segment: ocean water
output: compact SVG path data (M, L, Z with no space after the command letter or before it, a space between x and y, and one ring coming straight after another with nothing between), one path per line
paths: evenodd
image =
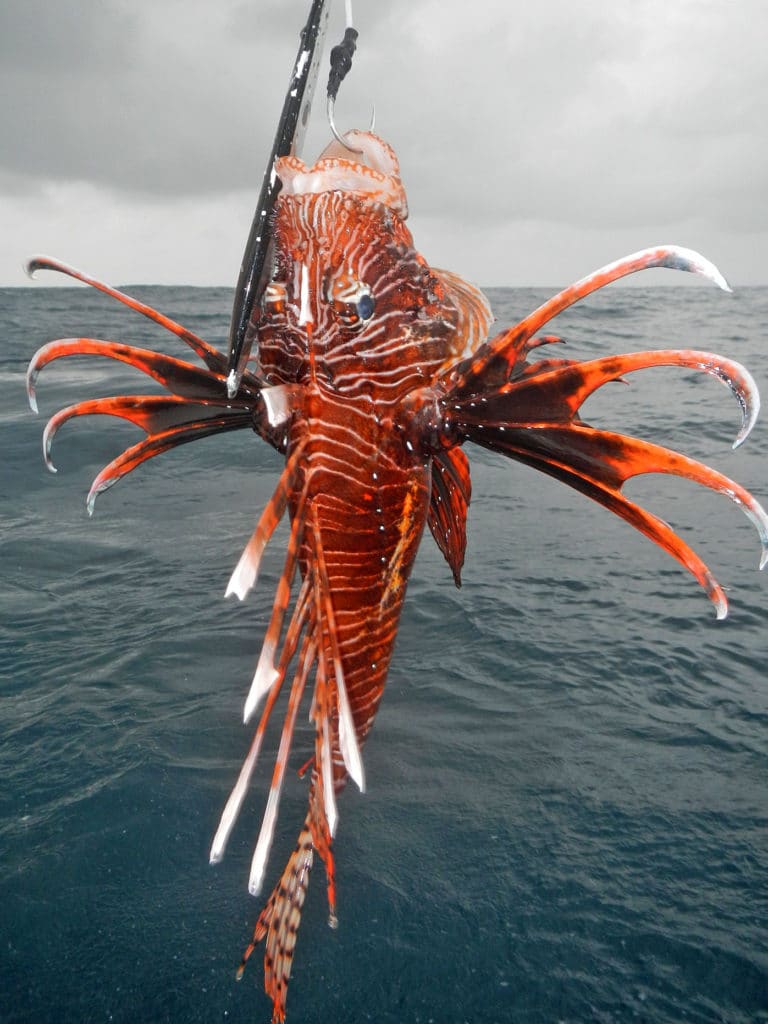
M631 483L627 491L680 529L730 589L731 617L720 623L692 578L628 526L558 483L489 453L471 450L474 493L463 587L459 591L428 534L413 575L385 698L364 756L369 791L343 793L336 845L339 929L328 929L321 868L310 884L288 998L288 1024L562 1022L768 1022L768 578L758 573L759 543L750 523L728 500L683 481L651 476ZM240 984L233 975L260 906L245 889L271 768L266 756L222 864L208 866L208 845L250 739L240 714L283 560L284 531L272 542L257 590L244 604L222 599L226 580L277 478L281 460L247 432L198 442L152 461L99 499L92 520L85 515L84 496L96 471L138 436L134 428L105 418L71 421L54 441L55 477L43 468L39 443L46 415L83 397L147 389L140 374L106 360L68 360L45 369L39 383L40 418L27 410L22 376L31 354L48 339L84 334L179 352L180 344L132 313L85 288L0 290L0 423L2 427L0 646L0 1019L4 1022L268 1022L258 950ZM610 288L554 322L574 359L655 346L711 348L744 362L767 391L768 289ZM714 465L768 500L768 419L737 453L729 449L739 424L739 407L718 382L680 369L641 373L591 399L583 417L675 446ZM225 339L232 295L222 289L138 288L138 295L219 345ZM291 778L281 809L269 877L277 877L305 816L305 784ZM527 289L490 292L501 325L534 308L548 293ZM310 736L305 725L297 743L297 765Z

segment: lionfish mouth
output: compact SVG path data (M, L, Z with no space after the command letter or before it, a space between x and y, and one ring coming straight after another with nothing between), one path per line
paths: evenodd
M353 130L347 133L346 139L356 152L352 157L351 150L334 139L310 168L295 156L279 158L275 163L275 171L282 184L281 195L304 195L335 191L359 194L389 207L404 220L408 212L406 196L400 177L399 164L394 152L388 144L371 132Z

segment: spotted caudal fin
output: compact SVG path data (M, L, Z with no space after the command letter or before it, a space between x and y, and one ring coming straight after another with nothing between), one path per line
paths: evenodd
M88 415L109 415L125 419L144 430L146 438L127 449L105 467L94 480L87 498L88 511L92 513L96 496L148 459L187 442L216 433L246 428L256 429L278 448L281 443L271 427L259 380L251 374L244 374L237 396L228 399L224 376L226 357L191 331L136 299L58 261L39 256L28 264L30 273L42 269L54 270L94 287L161 326L184 342L202 362L202 366L139 347L84 337L55 340L42 347L32 359L27 372L27 389L31 408L37 412L36 385L41 370L58 359L76 356L92 356L112 359L132 366L164 387L169 395L126 395L79 402L60 411L49 420L43 435L43 452L46 466L56 473L51 454L53 438L63 424L76 417Z
M637 352L579 363L563 359L543 359L529 364L528 358L534 348L559 339L535 336L556 314L604 285L633 272L652 267L665 267L698 273L726 290L728 286L716 267L694 252L672 246L648 249L607 266L558 294L520 323L485 343L470 357L453 366L443 375L438 392L439 415L425 405L425 434L441 416L445 441L457 443L469 440L534 467L572 486L617 514L658 544L691 572L706 591L721 619L727 612L726 594L702 560L664 521L627 499L621 491L627 479L646 473L665 473L685 477L728 496L746 513L758 531L762 546L761 569L768 560L768 516L754 497L741 486L720 473L675 451L635 438L588 426L578 416L585 399L604 384L651 366L679 366L707 373L726 383L741 405L742 424L733 447L746 440L759 411L759 396L751 375L737 362L706 352L691 350Z
M236 975L238 981L242 978L246 964L257 944L266 937L264 960L264 985L266 994L273 1002L272 1024L281 1024L285 1019L285 1009L287 993L298 929L314 857L311 830L305 826L300 833L297 845L290 857L282 876L258 918L252 939L245 951Z
M322 783L316 770L311 783L309 800L310 808L296 845L279 880L257 919L252 939L246 948L236 975L238 981L242 978L247 962L259 942L265 939L264 962L264 985L266 994L273 1002L272 1024L280 1024L284 1021L287 992L297 935L315 853L319 854L325 866L328 889L329 911L329 925L336 928L334 867L331 846L332 842L322 801Z

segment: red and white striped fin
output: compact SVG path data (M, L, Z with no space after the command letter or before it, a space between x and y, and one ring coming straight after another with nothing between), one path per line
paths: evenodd
M297 845L258 919L252 940L244 954L236 977L241 978L246 963L257 943L266 936L264 960L265 992L273 1001L273 1024L284 1021L286 995L299 925L315 851L319 853L326 871L330 927L336 927L335 869L332 848L332 838L338 817L335 803L332 758L331 686L326 673L326 659L316 645L322 636L323 626L314 621L306 636L295 675L266 809L252 864L249 891L256 895L262 882L273 837L280 795L285 775L298 708L312 664L317 664L316 682L311 715L316 724L315 745L315 762L309 794L309 809Z
M264 814L251 865L248 890L255 895L261 890L275 833L278 813L300 704L313 670L315 674L310 714L315 733L312 777L309 792L309 808L297 846L259 917L238 972L239 978L257 942L265 938L265 990L273 1002L273 1022L284 1021L286 992L300 919L315 851L319 854L326 871L330 926L336 927L335 869L332 846L338 820L335 789L344 783L340 762L362 790L365 783L355 724L345 683L338 632L319 524L315 510L301 493L293 518L285 565L278 587L271 620L246 710L248 716L261 696L268 696L254 740L226 806L212 846L211 860L220 859L245 795L260 750L264 732L294 655L299 650ZM282 626L290 600L292 582L300 551L306 560L305 576L281 647ZM286 497L276 496L270 519L296 497L290 483L292 476L288 466L280 485Z
M41 255L28 260L27 273L31 278L40 269L52 270L67 275L104 293L146 317L183 340L205 363L213 373L223 374L226 370L226 356L188 329L136 299L85 273L54 258Z
M622 492L623 485L633 477L650 473L664 473L689 479L729 497L746 514L758 532L761 545L760 569L768 563L768 514L749 492L722 474L682 454L640 439L590 427L578 417L583 402L603 385L643 369L659 366L680 366L708 374L723 382L740 402L742 421L734 446L741 444L751 431L761 405L756 386L750 374L737 362L708 352L687 349L647 351L606 357L585 362L533 363L515 378L500 385L491 384L483 393L466 396L449 391L446 398L454 424L464 437L540 470L577 489L627 521L682 564L700 583L715 607L718 619L727 615L727 596L706 565L669 525L628 499ZM490 378L497 380L496 367L489 362Z
M316 727L315 759L322 812L312 818L318 837L326 835L329 844L339 819L335 798L334 754L341 756L345 769L362 790L364 786L364 774L354 720L345 684L336 623L321 537L314 510L306 517L304 493L294 514L283 573L278 584L271 619L245 708L246 722L264 695L269 696L251 747L224 810L211 850L211 861L220 860L244 798L260 749L266 724L282 686L291 660L304 633L304 639L293 683L265 815L253 859L249 888L255 894L261 886L275 825L281 789L300 699L312 669L316 668L314 692L310 716ZM304 541L310 546L310 561L286 634L280 647L284 618L288 607L299 552ZM278 490L285 491L286 497L273 496L274 507L287 503L287 480L282 480ZM312 527L307 531L307 517Z
M330 837L335 835L338 818L333 775L333 746L331 736L331 717L330 713L331 699L324 659L320 659L318 663L317 677L312 705L309 719L315 723L315 765L319 775L320 787L322 791L324 812Z
M574 283L541 305L522 321L497 335L477 349L473 357L446 373L455 394L460 395L483 391L491 380L503 376L509 379L530 349L530 339L557 315L580 300L611 283L636 272L654 268L664 268L697 274L726 291L732 291L716 266L694 250L672 245L662 245L642 250L608 264Z
M357 735L346 688L338 640L338 635L322 541L318 524L314 514L311 516L314 553L316 561L315 571L317 612L318 620L325 625L324 634L330 649L336 682L339 748L347 771L362 793L365 788L363 767ZM324 644L319 651L319 657L326 657Z
M305 581L296 603L292 619L287 632L279 669L276 673L275 681L271 689L251 746L242 767L236 783L225 806L210 852L210 862L215 863L221 860L230 834L240 810L259 754L266 727L283 683L287 667L297 648L300 636L308 616L312 615L312 605L308 602L309 584ZM311 664L315 652L309 652L307 656Z
M267 544L284 513L289 496L295 488L304 445L300 442L291 453L288 459L272 496L262 512L256 527L241 556L230 578L225 593L225 598L234 594L242 601L255 584L263 552Z
M286 611L290 600L292 584L305 527L304 500L303 496L293 518L291 532L287 548L284 568L278 584L273 604L272 616L266 632L253 680L244 706L244 722L248 722L264 695L287 668L287 662L281 670L275 665L275 657Z
M151 377L173 394L185 398L227 401L223 379L214 373L177 358L150 350L114 342L85 337L56 339L39 348L31 359L26 376L27 393L30 406L34 412L38 411L36 395L37 381L42 370L51 363L59 359L75 356L95 356L112 359L131 366Z
M335 834L338 818L334 787L332 753L330 704L331 698L324 662L320 659L311 716L315 724L315 769L310 790L308 822L312 831L313 843L323 862L326 872L329 913L329 925L335 928L337 924L336 912L335 869L332 848L332 841Z
M427 520L431 533L450 567L457 587L461 587L461 571L465 558L467 513L471 497L471 483L469 462L462 448L443 449L435 453L432 460L430 506Z
M253 856L248 888L251 895L258 895L261 889L268 856L271 848L281 793L293 737L293 733L299 706L314 658L315 648L314 642L309 636L305 636L301 654L291 690L265 811L259 836Z
M309 796L309 810L296 846L279 880L257 920L252 940L244 952L236 977L241 980L247 962L257 943L266 937L264 961L265 992L273 1001L273 1024L284 1021L286 996L296 941L315 851L319 853L325 867L328 882L329 926L337 927L335 908L335 874L330 835L326 818L321 790L324 785L316 769L312 777Z

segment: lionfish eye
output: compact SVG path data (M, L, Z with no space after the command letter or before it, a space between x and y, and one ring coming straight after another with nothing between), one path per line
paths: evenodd
M328 290L328 297L340 321L348 327L360 328L369 322L374 315L375 307L375 301L370 289L367 285L354 279L349 274L339 274L333 279Z
M276 281L272 281L267 284L264 290L262 298L262 308L265 313L280 314L285 312L287 297L287 289L285 284Z

